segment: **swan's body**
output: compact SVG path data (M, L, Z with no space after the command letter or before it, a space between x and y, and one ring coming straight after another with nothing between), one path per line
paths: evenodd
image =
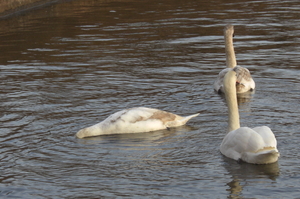
M253 91L255 88L255 83L251 76L251 75L248 69L237 65L234 49L233 44L234 27L231 25L227 25L224 30L225 47L226 57L226 64L227 68L223 69L219 74L216 81L214 83L214 89L218 92L223 92L224 94L223 84L223 80L225 75L228 71L233 70L237 73L236 92L238 93L242 93L250 91Z
M270 128L266 126L258 127L252 129L247 127L240 127L238 108L236 92L236 86L235 86L237 77L235 71L229 71L224 78L224 88L228 110L228 134L224 138L221 144L220 149L221 153L226 156L235 160L241 160L249 163L258 164L267 164L277 162L279 155L277 148L277 142L275 137L273 133Z
M160 110L156 109L140 107L122 110L111 115L103 121L90 127L85 128L77 132L76 136L79 138L102 135L115 134L135 133L155 131L183 125L190 119L199 115L200 113L185 117L182 117L175 114Z
M224 88L223 84L224 76L228 73L226 72L234 70L237 74L236 91L238 93L242 93L250 91L253 91L255 88L255 83L251 76L251 75L248 69L240 66L236 66L233 68L227 68L222 70L219 74L217 79L214 83L214 88L217 92L221 92L224 93Z

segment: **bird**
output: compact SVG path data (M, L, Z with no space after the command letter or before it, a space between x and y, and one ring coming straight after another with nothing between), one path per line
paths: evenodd
M152 108L142 107L135 107L133 108L125 109L117 112L111 115L101 122L89 127L79 130L76 134L76 138L82 138L94 136L114 134L139 133L143 132L147 132L165 129L181 126L185 124L189 120L199 115L200 113L195 114L185 117L180 116L169 112Z
M253 91L255 88L255 83L251 76L250 72L247 68L243 67L237 65L234 49L233 45L234 27L233 25L229 24L225 26L224 31L225 46L226 58L226 67L228 68L223 69L219 74L216 81L214 83L214 90L220 93L224 93L223 82L224 77L227 72L233 70L237 73L236 92L238 93L242 93L250 91Z
M220 150L223 155L227 157L238 161L242 161L253 164L268 164L273 163L277 161L280 155L277 146L277 141L274 134L270 128L266 126L262 126L253 128L245 127L240 127L239 114L238 106L237 101L236 89L237 73L234 70L228 71L224 78L224 88L226 101L228 109L228 132L224 138L220 146Z

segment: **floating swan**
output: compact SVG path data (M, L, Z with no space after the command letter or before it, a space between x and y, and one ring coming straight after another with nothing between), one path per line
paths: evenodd
M228 134L224 138L221 144L220 149L221 153L226 156L235 160L241 160L245 162L256 164L267 164L277 162L279 155L277 148L277 142L275 137L273 133L269 127L265 126L257 127L252 129L247 127L240 127L239 115L238 108L236 92L236 83L237 79L236 72L232 70L227 73L224 78L224 88L226 100L228 108Z
M141 107L132 108L123 110L115 113L111 115L103 121L99 123L89 127L80 130L76 135L79 138L102 135L115 134L136 133L153 131L165 129L172 127L177 127L185 124L190 119L199 115L199 113L185 117L182 117L178 115L164 111L156 109Z
M237 73L236 92L238 93L242 93L250 91L253 91L255 88L255 83L251 76L251 75L248 69L240 66L237 66L235 54L233 45L233 41L234 29L233 25L230 25L230 24L225 27L224 32L225 45L226 59L226 64L227 68L222 70L219 74L216 81L214 83L214 89L218 92L224 92L223 84L223 80L225 75L228 71L233 70Z
M255 83L250 74L249 70L246 68L239 66L237 66L233 68L227 68L222 70L219 74L217 79L214 84L214 89L218 92L223 92L224 94L223 81L224 77L228 71L234 71L237 73L236 92L238 93L242 93L250 91L253 91L255 87Z

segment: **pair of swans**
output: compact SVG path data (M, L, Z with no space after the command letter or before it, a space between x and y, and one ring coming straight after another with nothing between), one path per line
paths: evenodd
M228 108L228 132L221 143L220 152L224 155L235 160L241 160L249 163L258 164L266 164L276 162L279 156L279 153L276 147L277 143L276 139L270 128L265 126L253 128L253 129L246 127L240 127L237 97L237 93L243 91L249 91L250 89L254 89L255 85L248 70L239 66L233 67L236 63L232 41L233 29L233 25L227 25L224 32L225 34L226 58L227 67L231 67L221 71L214 85L216 90L216 84L220 85L217 91L225 92L226 101ZM164 111L156 109L141 107L135 107L117 112L111 115L103 121L94 125L80 130L76 135L79 138L102 135L115 134L136 133L153 131L176 127L186 124L191 119L199 115L199 113L184 117ZM247 84L247 80L250 80L250 85Z
M251 76L249 70L240 66L237 66L233 43L234 27L230 24L225 27L224 32L226 59L226 64L227 68L222 70L219 74L217 79L214 84L214 88L216 91L225 93L226 101L228 109L228 132L221 143L220 150L222 154L229 158L255 164L267 164L277 162L279 155L277 148L277 141L273 133L270 128L266 126L256 127L252 129L247 127L240 127L239 115L237 99L237 93L242 93L255 90L255 83Z

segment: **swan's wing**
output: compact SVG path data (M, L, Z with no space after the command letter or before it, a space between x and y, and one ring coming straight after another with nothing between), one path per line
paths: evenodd
M237 88L238 92L246 92L250 90L254 90L255 88L255 84L254 80L253 80L249 70L246 68L239 66L237 66L232 69L237 73Z
M103 132L102 134L123 133L129 133L146 132L158 130L167 128L165 123L171 120L177 116L177 115L156 109L147 108L143 107L133 108L127 109L117 112L113 114L103 121L95 125L101 128Z
M240 157L241 159L241 154L245 153L246 152L253 152L257 151L265 146L265 144L261 136L256 132L252 129L247 127L242 127L228 133L224 138L222 142L220 150L225 156L238 160Z
M175 127L183 125L190 119L199 115L199 113L185 117L180 116L172 113L156 109L147 108L143 107L137 107L139 108L134 108L121 111L113 115L105 121L103 121L109 125L119 124L126 125L143 126L143 128L156 129L161 129L169 127Z
M227 73L229 71L233 69L231 68L226 68L222 70L221 70L215 82L214 83L214 87L215 91L219 92L220 91L224 92L223 91L223 81L224 77Z
M264 140L265 146L266 147L275 147L276 149L277 145L277 142L274 134L269 127L265 126L260 126L262 127L256 127L252 129L257 132L262 138Z
M241 82L242 80L249 81L251 80L249 79L252 79L250 72L248 69L240 66L237 66L232 69L237 73L237 82Z
M121 121L123 122L134 123L147 120L161 110L149 108L143 107L134 107L136 108L125 109L115 113L111 115L106 119L102 122L114 123L115 122Z
M115 113L102 122L102 125L107 124L107 125L111 125L117 123L122 123L135 124L145 122L147 121L147 123L156 121L161 123L163 125L169 126L173 126L171 122L178 121L184 119L184 117L168 112L156 109L142 107L138 107L136 108L126 109Z

